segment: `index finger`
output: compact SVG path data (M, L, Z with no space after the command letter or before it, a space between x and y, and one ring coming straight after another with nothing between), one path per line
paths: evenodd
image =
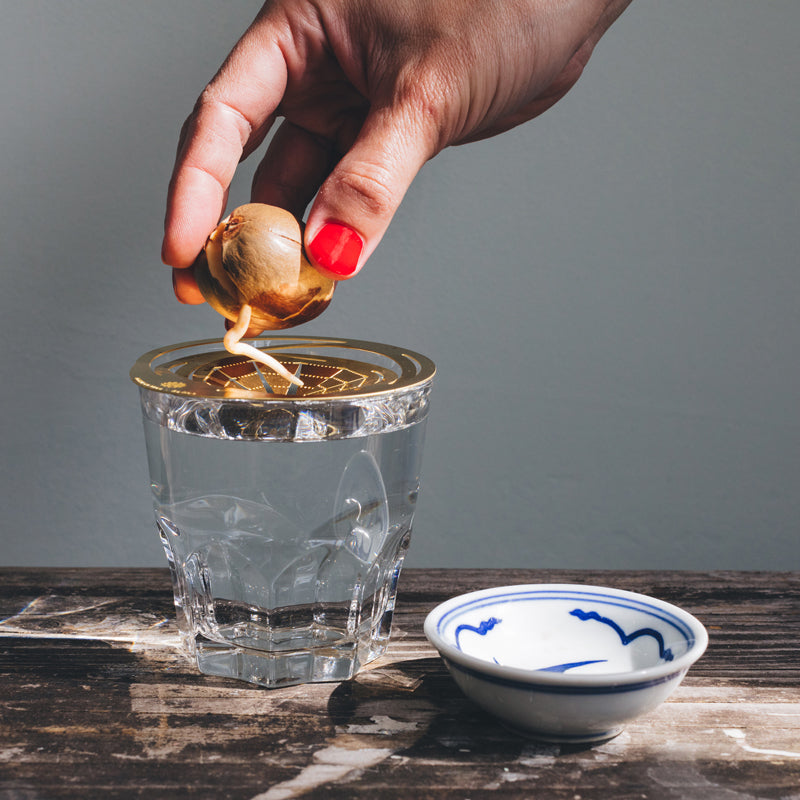
M162 256L164 263L176 267L189 267L202 249L209 232L216 226L225 208L228 188L242 155L251 150L263 139L271 124L286 87L287 68L278 43L278 33L271 31L268 22L257 20L241 38L216 75L202 93L184 126L168 193Z

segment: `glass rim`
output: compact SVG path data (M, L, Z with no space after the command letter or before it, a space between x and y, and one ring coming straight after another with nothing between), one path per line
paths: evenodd
M207 400L301 404L355 400L388 396L415 390L431 382L436 372L435 364L431 359L410 349L372 341L334 337L262 334L246 341L278 359L298 366L298 374L304 365L330 365L351 380L341 379L336 383L315 383L301 393L293 394L294 387L284 380L271 377L270 368L258 366L248 357L232 355L225 350L221 338L186 341L153 349L138 358L129 372L131 380L142 389L162 394ZM232 378L230 372L239 373Z

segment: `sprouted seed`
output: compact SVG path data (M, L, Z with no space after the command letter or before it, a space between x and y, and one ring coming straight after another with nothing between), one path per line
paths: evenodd
M274 358L241 340L248 330L255 331L285 329L313 319L329 305L336 283L319 272L308 261L302 247L303 225L289 211L257 202L238 207L212 231L194 266L194 275L205 299L214 309L234 323L223 340L225 348L233 354L246 356L265 365L298 386L304 385Z
M248 357L267 366L290 382L300 387L304 385L302 381L288 370L278 361L270 355L241 340L249 327L252 315L252 307L248 304L242 304L238 318L235 323L227 332L223 339L223 344L226 350L232 354Z

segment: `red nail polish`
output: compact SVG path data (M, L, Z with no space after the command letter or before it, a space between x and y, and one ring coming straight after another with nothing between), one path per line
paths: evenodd
M309 254L318 264L331 273L343 277L348 277L354 274L358 265L358 261L363 248L363 242L360 236L352 229L341 224L329 222L325 224L310 243L308 247Z

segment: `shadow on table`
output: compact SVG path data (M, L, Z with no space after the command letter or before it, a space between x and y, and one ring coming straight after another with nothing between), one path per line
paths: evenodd
M370 736L372 746L378 746L381 739L390 740L396 755L427 760L469 760L471 754L484 760L495 758L504 761L523 750L528 757L539 755L550 757L590 749L589 744L565 745L536 742L504 726L464 696L438 658L425 658L392 663L380 668L362 673L352 680L339 685L329 698L328 713L337 730L353 735Z

